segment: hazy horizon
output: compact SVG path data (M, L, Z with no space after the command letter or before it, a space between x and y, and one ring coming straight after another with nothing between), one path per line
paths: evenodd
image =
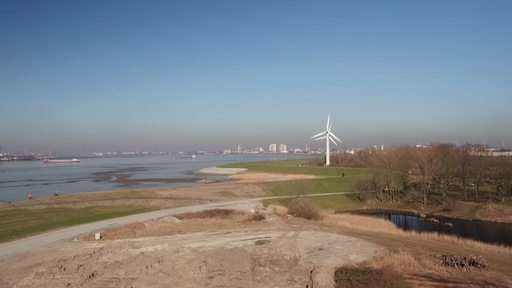
M125 150L182 151L235 149L240 143L244 148L267 147L272 143L285 143L291 148L322 148L325 142L308 139L323 130L329 113L332 117L334 133L343 141L342 147L394 146L399 144L458 143L484 143L497 147L512 147L511 114L512 100L512 1L319 1L150 1L3 1L0 5L0 107L0 145L4 150L59 151L66 153Z

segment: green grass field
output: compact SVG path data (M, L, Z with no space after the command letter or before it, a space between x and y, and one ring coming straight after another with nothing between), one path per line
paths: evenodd
M346 177L355 176L367 173L368 169L350 168L330 167L312 166L308 166L310 159L305 160L290 160L274 161L256 162L244 163L228 164L219 167L228 168L245 168L250 171L257 172L277 173L292 174L303 174L330 177L340 176L344 172Z
M355 180L360 176L368 173L368 169L331 167L312 166L308 166L310 160L286 160L281 161L256 162L224 165L225 168L245 168L252 172L280 173L289 174L301 174L318 176L322 178L287 181L264 183L261 184L269 191L268 196L289 196L311 194L319 194L341 192L351 192ZM322 209L337 209L342 210L362 208L362 203L345 195L334 195L332 196L313 197L310 199ZM286 206L290 199L273 199L264 201L264 205L276 204Z
M481 205L474 205L467 209L462 216L469 219L477 219L477 216L476 216L479 210L482 209L483 206Z
M362 208L362 203L346 195L334 195L330 196L326 196L310 197L309 199L319 207L319 208L329 210L338 210L336 211L345 210L353 210ZM283 198L279 199L269 199L263 201L264 206L274 205L287 206L289 201L293 198Z
M65 207L53 208L29 209L13 208L15 209L4 209L0 210L0 242L5 242L13 240L58 228L93 222L117 217L146 212L155 210L148 207L102 207L72 208Z

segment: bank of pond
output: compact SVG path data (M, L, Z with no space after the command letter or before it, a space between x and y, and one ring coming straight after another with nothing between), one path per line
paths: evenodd
M470 220L451 218L435 215L419 215L412 213L399 211L381 210L360 210L349 212L352 214L366 215L390 221L400 228L406 231L429 232L434 232L454 235L458 237L471 239L487 243L512 246L512 224L506 223L499 223L475 220Z

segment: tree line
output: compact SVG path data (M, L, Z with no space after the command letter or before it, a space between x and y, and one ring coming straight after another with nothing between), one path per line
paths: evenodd
M512 157L502 156L487 156L482 145L472 145L468 144L458 147L451 144L436 144L428 147L418 147L404 146L384 151L366 150L353 154L338 154L331 158L333 165L343 167L350 167L371 168L371 173L356 181L354 189L359 192L359 196L362 200L373 199L392 202L403 201L411 201L418 202L425 206L432 204L440 204L450 199L454 199L479 202L486 201L494 202L499 201L503 202L508 198L512 197Z

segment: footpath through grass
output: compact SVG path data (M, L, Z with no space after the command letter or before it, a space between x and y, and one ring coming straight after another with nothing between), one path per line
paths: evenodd
M0 242L6 242L32 235L59 228L98 221L113 218L155 210L148 207L111 207L99 206L97 207L78 208L60 207L33 209L16 208L0 210Z
M308 194L320 194L342 192L351 192L355 180L360 176L368 173L368 169L337 167L308 166L308 160L286 160L282 161L273 161L244 163L224 165L221 167L230 168L245 168L252 172L315 175L320 178L264 183L260 184L268 191L268 196L298 196ZM333 196L311 197L311 200L322 209L337 209L342 210L362 208L362 203L346 195L331 195ZM290 199L273 199L264 201L264 205L276 204L286 206Z

